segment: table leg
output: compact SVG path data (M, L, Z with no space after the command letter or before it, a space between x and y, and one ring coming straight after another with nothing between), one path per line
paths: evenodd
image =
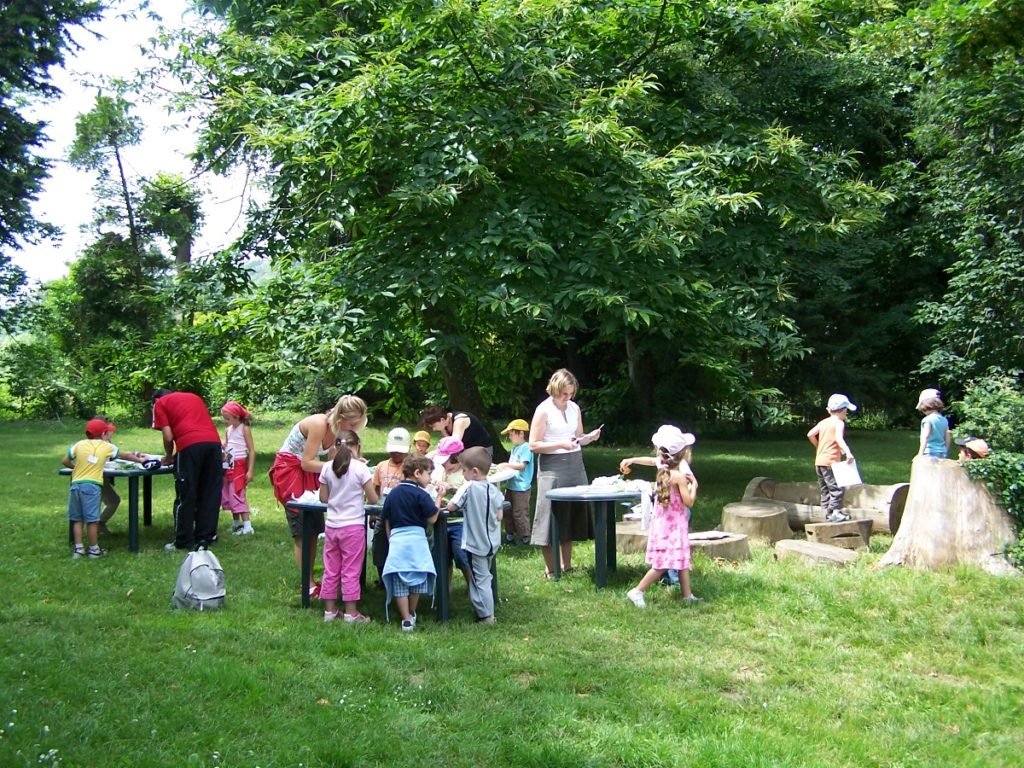
M609 504L608 509L607 532L607 563L609 571L617 571L616 513L614 504Z
M310 545L313 538L313 531L309 513L300 510L302 525L301 548L301 606L309 609L311 602L309 593L310 589L310 578L311 562Z
M145 475L143 478L143 524L148 527L152 525L152 475Z
M128 511L129 533L129 551L138 553L139 549L139 522L138 518L139 508L139 484L137 476L132 475L128 477L129 510Z
M435 591L437 610L437 617L439 621L446 622L450 619L450 599L448 575L448 562L449 556L447 522L446 516L441 513L434 524L434 551L435 569L437 573L435 581Z
M559 534L557 516L556 512L557 506L560 502L552 501L550 505L549 526L550 542L552 553L553 569L552 576L555 581L560 580L561 574L561 563Z
M603 588L607 583L607 569L608 551L607 547L608 537L608 508L613 503L601 501L591 502L594 516L595 540L595 584L597 588Z

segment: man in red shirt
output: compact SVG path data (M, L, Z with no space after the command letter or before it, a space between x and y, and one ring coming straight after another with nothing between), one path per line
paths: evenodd
M176 549L195 549L208 547L216 538L223 478L220 436L204 401L198 396L192 393L158 389L154 395L153 414L153 428L162 431L165 453L163 464L176 464L175 541L165 547L169 551Z

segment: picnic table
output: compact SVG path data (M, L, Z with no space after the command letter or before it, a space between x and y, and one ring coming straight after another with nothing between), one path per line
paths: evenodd
M615 533L616 515L615 509L616 503L626 501L639 501L640 491L612 485L587 485L556 488L549 490L546 495L553 503L566 502L586 502L594 514L595 550L595 585L598 589L606 586L608 570L616 570L616 537ZM559 540L557 516L553 508L550 518L550 539L553 555L553 578L557 580L561 578L561 565L559 553Z
M434 600L439 621L448 621L450 617L450 604L448 566L449 551L447 526L449 520L462 520L459 516L452 515L442 510L433 526L433 557L436 575ZM318 515L322 517L326 513L327 505L321 502L307 502L291 501L285 506L301 516L302 523L301 604L303 608L309 608L311 604L310 594L311 544L315 538L314 529L314 521ZM371 516L379 516L383 509L382 504L365 504L364 509L367 521ZM497 576L492 570L495 601L497 600ZM365 563L360 583L365 587ZM367 558L371 554L370 547L367 547Z
M143 525L152 526L152 480L154 476L163 475L173 475L175 470L173 466L162 466L149 470L138 466L134 468L104 468L104 478L128 478L128 515L129 537L129 551L135 553L139 551L139 499L140 477L142 481L143 509ZM59 475L70 476L73 471L68 468L60 468Z

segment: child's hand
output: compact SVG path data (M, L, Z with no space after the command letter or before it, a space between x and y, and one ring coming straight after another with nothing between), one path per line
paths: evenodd
M622 474L627 475L631 473L630 467L632 463L632 459L627 458L620 461L619 468L619 472Z

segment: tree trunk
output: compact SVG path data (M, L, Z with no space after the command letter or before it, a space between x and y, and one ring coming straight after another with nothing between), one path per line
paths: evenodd
M500 434L486 415L487 411L477 383L470 359L464 348L451 345L444 347L438 354L439 367L449 398L449 403L453 408L470 412L477 416L484 425L492 439L493 447L493 459L497 462L507 461L508 453L502 444ZM442 317L443 311L428 311L428 323L451 337L457 337L457 329L453 328L450 321Z
M984 483L973 482L957 461L919 456L913 460L909 493L900 526L889 550L879 561L878 566L901 565L929 569L958 564L975 565L992 574L1013 574L1017 573L1003 555L1004 547L1016 540L1012 523L1007 513L997 505Z
M647 354L638 349L633 333L627 330L624 335L624 341L628 374L634 397L632 405L635 410L634 416L640 423L645 424L650 421L653 410L653 383L650 373L651 366Z
M192 238L189 236L183 236L174 240L175 266L176 272L180 273L182 270L190 264L192 252Z

